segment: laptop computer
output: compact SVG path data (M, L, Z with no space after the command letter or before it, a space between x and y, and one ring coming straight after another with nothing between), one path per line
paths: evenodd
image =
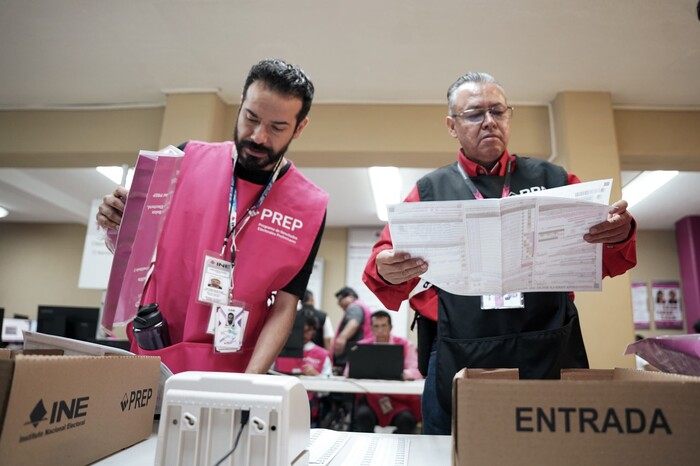
M358 344L351 349L348 356L348 374L349 378L368 379L401 380L402 378L404 361L403 355L404 345L392 344Z

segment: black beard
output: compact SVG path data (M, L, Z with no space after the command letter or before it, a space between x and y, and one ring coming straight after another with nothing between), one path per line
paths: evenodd
M239 141L237 127L234 132L234 142L238 156L238 163L247 170L256 171L260 171L265 167L276 164L285 154L291 142L291 139L279 152L275 153L272 149L249 140ZM260 158L247 155L244 149L246 148L265 153L265 157Z

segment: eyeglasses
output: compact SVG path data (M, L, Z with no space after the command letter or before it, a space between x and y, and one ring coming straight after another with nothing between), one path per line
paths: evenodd
M483 123L488 112L493 119L499 122L504 122L509 120L513 113L513 107L509 106L502 106L498 105L487 109L476 108L464 110L463 112L449 116L453 118L461 118L466 124L475 125Z

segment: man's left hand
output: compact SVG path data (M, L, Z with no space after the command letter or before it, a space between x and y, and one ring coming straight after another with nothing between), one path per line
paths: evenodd
M607 220L590 228L589 233L583 236L584 240L590 243L607 243L609 244L622 242L628 239L632 226L632 222L633 218L627 210L628 203L624 200L620 200L613 204L609 212Z

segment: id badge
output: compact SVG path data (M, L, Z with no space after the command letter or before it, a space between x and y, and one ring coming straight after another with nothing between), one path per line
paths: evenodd
M379 405L383 415L385 415L389 413L393 410L393 408L390 397L385 395L378 399L378 401Z
M230 290L233 267L231 263L225 260L219 255L213 252L206 251L202 263L202 269L198 297L198 302L225 305L229 303L228 299Z
M214 336L215 352L234 352L239 351L243 343L244 334L248 316L248 312L241 307L235 306L214 305L213 308L216 318L216 326Z
M520 292L515 292L513 293L509 293L502 295L485 295L481 296L481 310L506 309L524 309L524 295Z

